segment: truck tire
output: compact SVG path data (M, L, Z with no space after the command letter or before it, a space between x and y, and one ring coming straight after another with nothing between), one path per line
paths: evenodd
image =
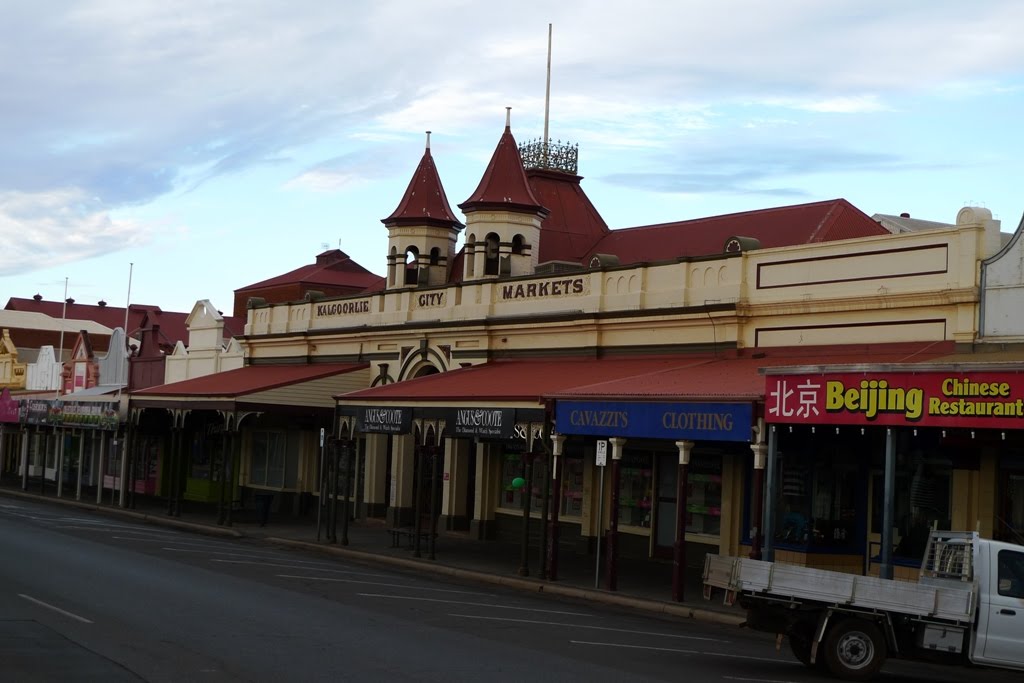
M854 617L841 620L830 628L824 640L824 652L819 652L819 656L823 656L829 670L833 675L844 680L859 681L869 680L877 675L887 655L887 646L884 636L876 624L868 620Z

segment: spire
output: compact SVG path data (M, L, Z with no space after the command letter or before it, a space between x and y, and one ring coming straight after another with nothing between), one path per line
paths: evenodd
M388 227L404 225L426 225L461 229L462 223L456 219L447 199L430 151L430 131L426 131L426 143L424 153L403 197L395 211L381 222Z
M467 212L484 209L513 210L539 214L545 217L548 212L539 202L529 186L524 170L521 157L510 127L510 107L506 107L506 122L505 129L478 186L472 196L458 206Z

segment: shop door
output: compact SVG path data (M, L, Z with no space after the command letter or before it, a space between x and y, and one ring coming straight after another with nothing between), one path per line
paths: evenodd
M655 540L653 553L655 557L669 558L673 556L676 533L677 484L678 478L678 456L674 454L659 454L657 462L657 505L655 513Z

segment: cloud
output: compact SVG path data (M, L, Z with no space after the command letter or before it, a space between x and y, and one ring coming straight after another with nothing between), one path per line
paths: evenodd
M45 193L0 192L0 238L6 246L0 253L0 276L22 273L102 255L148 242L150 236L143 226L133 222L113 218L108 211L102 209L99 202L79 189L74 188Z

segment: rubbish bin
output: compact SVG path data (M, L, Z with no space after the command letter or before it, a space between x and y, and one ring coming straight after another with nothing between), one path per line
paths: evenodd
M256 506L260 527L265 526L268 520L272 503L274 497L272 493L257 493L255 496Z

